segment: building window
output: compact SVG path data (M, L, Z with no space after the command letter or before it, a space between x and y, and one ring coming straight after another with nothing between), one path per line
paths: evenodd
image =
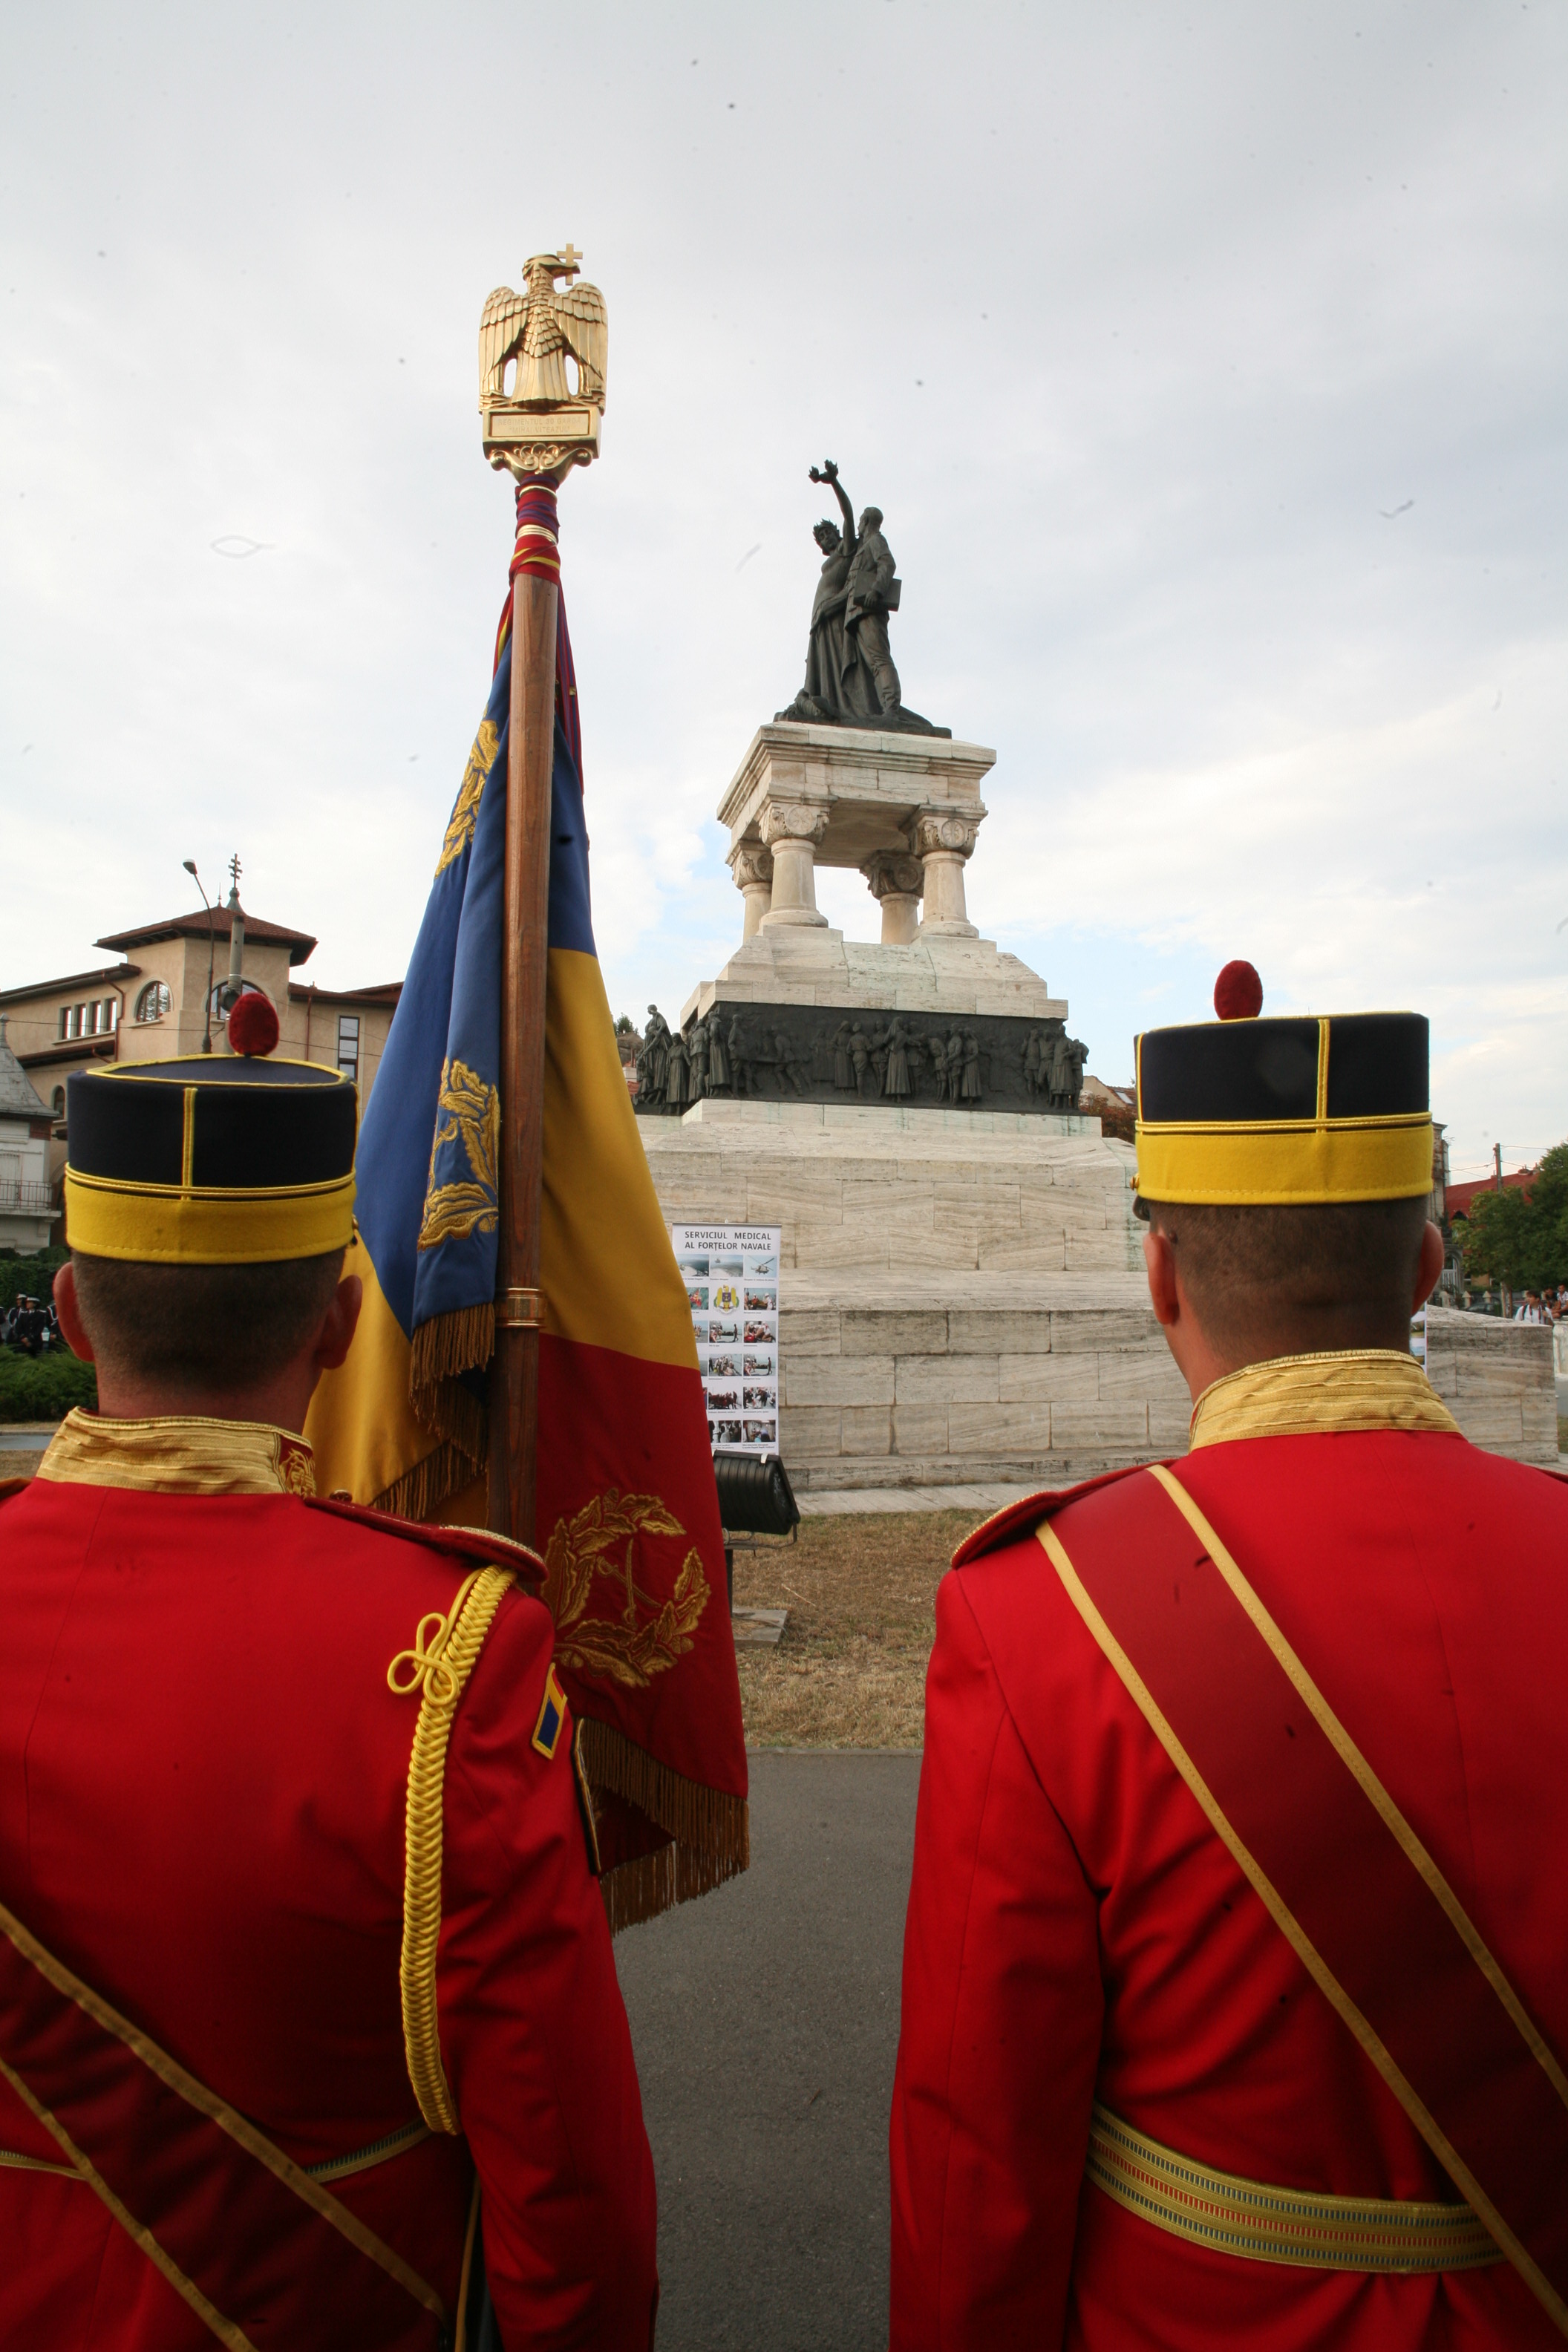
M100 1001L99 1011L100 1016L98 1024L99 1034L112 1034L118 1026L119 1002L112 996Z
M210 999L210 1010L213 1019L220 1023L226 1019L227 1013L232 1007L226 1008L224 998L230 985L227 977L215 984ZM239 987L240 995L263 992L256 982L242 979Z
M360 1022L358 1016L343 1014L338 1018L338 1067L341 1075L357 1084L358 1074Z
M59 1009L58 1034L60 1040L66 1039L68 1034L69 1007L62 1005Z
M138 1023L152 1023L163 1019L172 1009L172 996L168 986L160 980L148 982L137 996L133 1016ZM79 1030L71 1030L70 1034L79 1034Z
M56 1119L64 1119L66 1113L66 1091L63 1086L57 1086L53 1090L51 1101L53 1114Z

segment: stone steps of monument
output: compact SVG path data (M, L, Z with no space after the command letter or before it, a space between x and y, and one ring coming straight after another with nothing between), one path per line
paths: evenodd
M992 1275L1137 1274L1142 1265L1141 1234L1131 1215L1131 1147L1092 1132L1066 1133L1068 1122L998 1115L991 1131L967 1130L963 1114L874 1114L830 1127L814 1116L823 1106L755 1106L756 1116L712 1122L638 1120L661 1208L669 1222L780 1224L782 1270L835 1274L837 1288L858 1271L885 1278L903 1272ZM800 1114L783 1120L761 1115L771 1108Z

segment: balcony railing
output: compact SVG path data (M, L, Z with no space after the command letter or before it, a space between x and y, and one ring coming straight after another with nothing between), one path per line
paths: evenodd
M0 1213L7 1211L36 1214L54 1215L50 1185L46 1181L0 1179Z

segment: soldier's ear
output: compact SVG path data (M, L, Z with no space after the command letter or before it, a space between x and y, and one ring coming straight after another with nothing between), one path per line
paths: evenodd
M1174 1254L1168 1235L1156 1226L1151 1226L1143 1234L1143 1249L1152 1306L1158 1323L1169 1329L1181 1320L1181 1302L1176 1278Z
M72 1264L68 1260L57 1270L52 1286L52 1294L60 1331L72 1353L84 1361L94 1361L94 1351L79 1313Z
M346 1360L354 1334L363 1304L363 1285L359 1276L348 1276L339 1282L327 1309L313 1349L313 1361L317 1371L335 1370Z

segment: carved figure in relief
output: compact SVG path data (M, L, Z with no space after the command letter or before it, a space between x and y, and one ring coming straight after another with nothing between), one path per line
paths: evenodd
M744 1034L739 1014L731 1017L726 1042L726 1055L730 1065L731 1088L736 1097L752 1092L750 1065L746 1051Z
M1071 1068L1068 1040L1065 1030L1058 1033L1053 1042L1049 1075L1049 1095L1058 1103L1068 1099L1071 1090Z
M977 1102L982 1098L984 1089L981 1073L979 1043L976 1035L971 1033L963 1040L962 1094L963 1099Z
M802 1057L787 1034L781 1031L774 1034L775 1061L781 1095L785 1091L786 1082L793 1087L796 1096L803 1096L806 1090L803 1076Z
M700 1019L693 1023L687 1043L689 1072L689 1099L693 1102L702 1099L708 1092L709 1079L709 1036L705 1023Z
M1088 1047L1082 1041L1072 1039L1068 1041L1070 1072L1068 1091L1069 1108L1076 1110L1079 1106L1084 1071L1087 1061Z
M729 1091L731 1080L721 1021L716 1006L708 1016L707 1024L710 1093L716 1094Z
M889 1098L904 1098L910 1093L906 1029L896 1014L886 1032L887 1056L882 1093Z
M1023 1076L1026 1092L1032 1097L1038 1095L1041 1080L1041 1041L1038 1030L1030 1032L1025 1045L1023 1058Z
M870 1064L870 1042L861 1024L857 1021L851 1027L849 1041L849 1051L854 1075L855 1090L858 1096L863 1095L865 1078Z
M668 1036L666 1046L667 1067L666 1096L668 1106L673 1110L680 1110L687 1099L688 1048L683 1035L678 1030Z
M639 1101L653 1105L662 1101L665 1094L668 1028L655 1004L648 1005L643 1046L637 1057Z
M847 1091L855 1084L849 1048L850 1029L848 1022L841 1022L834 1036L833 1044L834 1060L834 1083L837 1088Z

